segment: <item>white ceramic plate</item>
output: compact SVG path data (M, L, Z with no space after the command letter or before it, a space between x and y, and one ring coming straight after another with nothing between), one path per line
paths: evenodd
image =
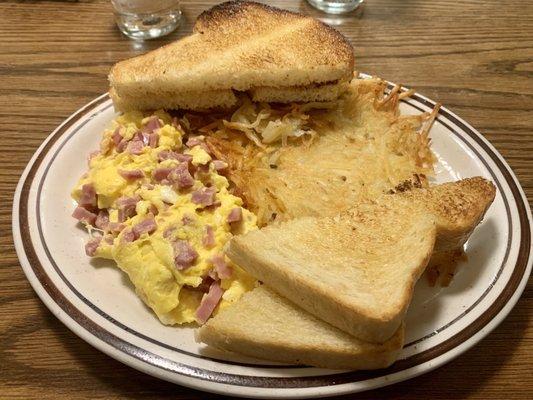
M167 327L162 325L137 297L127 279L111 262L91 262L84 252L85 232L77 227L70 215L75 205L68 194L86 167L86 157L91 150L97 149L102 131L116 115L107 94L96 99L75 113L51 134L36 152L23 173L16 191L13 210L13 227L16 249L25 273L36 292L51 311L76 334L105 353L137 369L166 380L198 389L236 396L297 398L326 396L367 390L407 379L429 371L449 361L472 346L489 333L509 312L521 294L531 270L531 215L526 198L509 166L497 152L476 130L445 108L441 109L431 132L433 148L438 156L437 181L441 182L480 175L494 182L497 188L497 196L484 221L475 231L467 245L468 262L461 265L451 285L444 289L429 288L423 278L418 284L407 318L407 338L400 360L388 369L366 372L335 371L308 367L283 365L210 351L195 343L192 328ZM400 105L403 113L418 113L432 109L435 103L422 96L416 95Z

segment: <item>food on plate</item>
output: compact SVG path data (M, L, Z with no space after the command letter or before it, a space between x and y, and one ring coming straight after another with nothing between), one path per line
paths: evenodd
M392 364L397 358L402 348L404 340L404 326L400 327L390 339L381 344L365 342L354 337L313 316L262 285L243 296L238 302L219 313L198 330L196 339L218 348L258 358L294 364L302 364L334 369L371 369L384 368Z
M246 102L231 116L230 122L214 122L206 140L213 153L229 165L229 177L249 209L257 215L260 226L297 217L333 215L357 203L409 184L414 187L427 187L436 160L430 148L428 133L436 111L417 115L399 115L399 99L406 94L396 88L387 93L384 80L375 79L353 79L348 89L337 101L328 103L295 105L282 110L263 105Z
M437 237L434 252L443 252L461 248L468 239L475 228L481 221L495 198L496 190L493 183L481 177L473 177L454 182L450 182L432 186L426 189L422 188L402 191L390 196L382 196L376 199L376 202L393 202L403 206L407 209L414 204L421 204L431 213L437 223Z
M414 284L426 266L433 251L442 252L461 247L478 224L495 197L494 185L480 177L434 186L428 189L414 189L396 194L383 195L370 202L362 202L335 217L305 217L269 226L231 239L227 253L231 260L277 292L323 320L359 338L373 342L378 342L388 339L398 327L409 305ZM430 232L436 228L436 237Z
M372 343L359 339L325 322L323 305L328 293L345 299L360 279L338 282L335 265L343 276L347 267L360 268L366 284L357 293L362 307L356 312L373 305L374 318L382 311L381 307L393 297L410 303L410 292L407 300L397 293L403 279L416 281L416 276L411 276L400 268L376 271L371 263L360 263L342 248L339 255L337 240L342 241L338 232L338 225L326 225L321 222L326 218L304 218L302 223L296 220L232 239L229 255L238 254L244 267L251 266L250 271L265 268L265 283L272 286L263 285L246 294L239 302L220 313L198 330L197 339L214 347L265 359L330 368L372 369L386 367L395 360L403 345L403 324L383 343ZM359 249L365 258L374 251L376 228L383 227L383 238L394 240L394 233L401 236L406 234L404 226L393 218L374 227L366 217L385 207L398 212L395 218L415 219L420 212L429 214L436 222L436 248L447 248L448 237L461 237L460 242L468 238L460 232L471 232L479 222L494 197L494 185L480 177L435 186L429 189L414 189L410 192L382 196L375 201L359 205L352 212L360 222L351 236L354 240L347 247ZM403 264L397 259L406 255L393 248L379 254L390 258L383 263ZM279 283L270 266L274 263L285 263L284 278ZM307 224L310 219L319 222L320 229L303 229L300 225ZM297 277L293 272L319 264L311 273ZM278 294L286 295L287 282L294 284L288 301ZM337 316L344 301L338 301L332 314ZM366 226L372 227L368 238L355 237L367 232ZM313 314L302 309L303 304L311 305ZM361 321L357 327L365 330L369 325ZM378 293L385 289L385 294L372 297L372 292ZM273 245L274 237L279 237L279 244ZM306 265L301 263L301 258L309 258ZM243 249L242 242L254 247ZM327 283L326 275L336 282ZM338 219L341 223L346 218L346 214ZM266 248L269 255L262 258ZM320 255L332 254L326 259ZM291 240L284 240L288 234ZM366 337L368 332L361 331Z
M424 270L432 253L436 232L435 222L430 213L420 204L413 204L408 209L397 203L381 202L357 206L334 217L304 217L269 226L233 238L230 242L227 254L231 260L281 295L322 320L362 340L380 343L390 338L399 327L409 304L415 283Z
M440 107L418 115L401 115L399 105L413 91L391 86L379 78L361 78L355 74L353 48L339 32L312 18L253 2L231 1L215 6L198 17L191 35L152 52L117 63L110 72L110 95L117 110L123 113L103 135L100 151L90 157L88 170L71 194L78 204L72 215L86 226L91 236L85 251L90 256L112 259L129 276L138 294L164 324L198 323L202 326L197 333L198 340L219 348L271 360L333 368L374 369L389 366L399 355L404 339L404 318L417 280L428 265L432 282L449 283L464 244L495 198L494 185L479 177L436 186L431 185L436 159L430 148L429 132Z
M394 201L402 203L407 207L414 202L422 202L436 220L437 226L437 238L434 250L426 271L428 282L433 287L438 281L441 286L448 286L452 279L458 263L467 259L462 247L466 242L475 228L481 221L495 198L496 190L492 183L480 177L475 177L438 185L425 189L412 189L403 187L395 190Z
M353 75L354 58L352 46L339 32L316 19L254 2L232 1L220 4L204 12L197 18L192 34L180 40L143 55L117 63L112 69L109 76L111 87L110 93L116 108L121 111L165 108L199 110L217 108L229 108L237 105L239 92L247 92L254 101L292 102L297 101L323 101L337 98Z
M88 170L73 189L72 196L79 204L72 215L87 227L92 236L85 248L88 256L112 259L129 276L138 294L165 325L192 322L204 323L212 312L230 304L255 285L255 280L225 257L223 247L230 237L256 228L255 216L243 207L241 199L229 193L227 179L222 174L227 165L209 155L202 136L194 136L186 133L181 124L187 124L187 119L172 118L168 113L160 111L147 116L139 112L127 113L117 118L110 129L104 132L99 151L91 155Z

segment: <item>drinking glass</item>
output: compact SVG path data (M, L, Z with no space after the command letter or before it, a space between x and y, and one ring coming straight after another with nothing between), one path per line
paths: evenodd
M354 10L362 4L364 0L307 0L309 4L318 9L327 13L332 14L341 14L349 12Z
M181 17L180 5L178 0L111 0L114 10L115 18L117 25L121 32L130 37L136 39L149 39L163 36L173 31L179 25Z

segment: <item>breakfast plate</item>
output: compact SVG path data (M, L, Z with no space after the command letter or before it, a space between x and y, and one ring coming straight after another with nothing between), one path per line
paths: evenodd
M13 210L13 231L17 253L27 278L41 299L54 314L77 335L106 354L132 367L159 378L194 388L228 395L264 398L296 398L329 396L368 390L414 377L444 364L473 346L499 324L515 304L523 290L532 268L531 243L531 215L525 195L512 171L502 157L480 133L446 108L441 108L431 131L432 148L437 157L435 182L444 182L480 175L496 184L497 195L483 222L473 234L467 244L468 261L462 263L449 287L430 287L425 279L419 280L406 319L406 340L400 359L389 368L372 371L340 371L274 363L208 349L194 341L194 326L172 327L162 325L137 296L124 274L108 260L91 260L82 252L87 233L75 225L70 216L75 206L69 192L86 168L86 154L98 147L102 132L116 115L108 94L104 94L77 111L54 131L37 150L22 175L15 194ZM414 114L432 110L436 103L423 96L416 94L401 101L401 113Z

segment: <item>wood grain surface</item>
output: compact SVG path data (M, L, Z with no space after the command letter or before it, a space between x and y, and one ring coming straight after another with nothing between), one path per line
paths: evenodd
M213 396L164 382L138 372L97 351L73 334L52 315L35 295L23 274L13 247L11 231L11 212L13 193L22 170L38 146L55 127L78 108L107 90L107 71L116 61L150 50L190 32L195 17L214 1L181 1L184 14L182 26L167 38L143 43L130 40L121 35L115 27L109 1L8 1L0 3L0 399L164 399L209 398ZM367 0L364 10L353 15L334 17L315 11L303 1L277 1L269 3L313 14L334 25L350 39L355 49L358 70L404 84L442 103L464 118L485 135L507 160L521 181L531 205L533 191L533 2L493 0L434 1L424 0ZM396 399L428 398L437 399L531 399L533 392L533 331L531 320L533 286L530 281L518 304L504 322L475 347L443 367L413 380L347 398L367 399L384 397Z

